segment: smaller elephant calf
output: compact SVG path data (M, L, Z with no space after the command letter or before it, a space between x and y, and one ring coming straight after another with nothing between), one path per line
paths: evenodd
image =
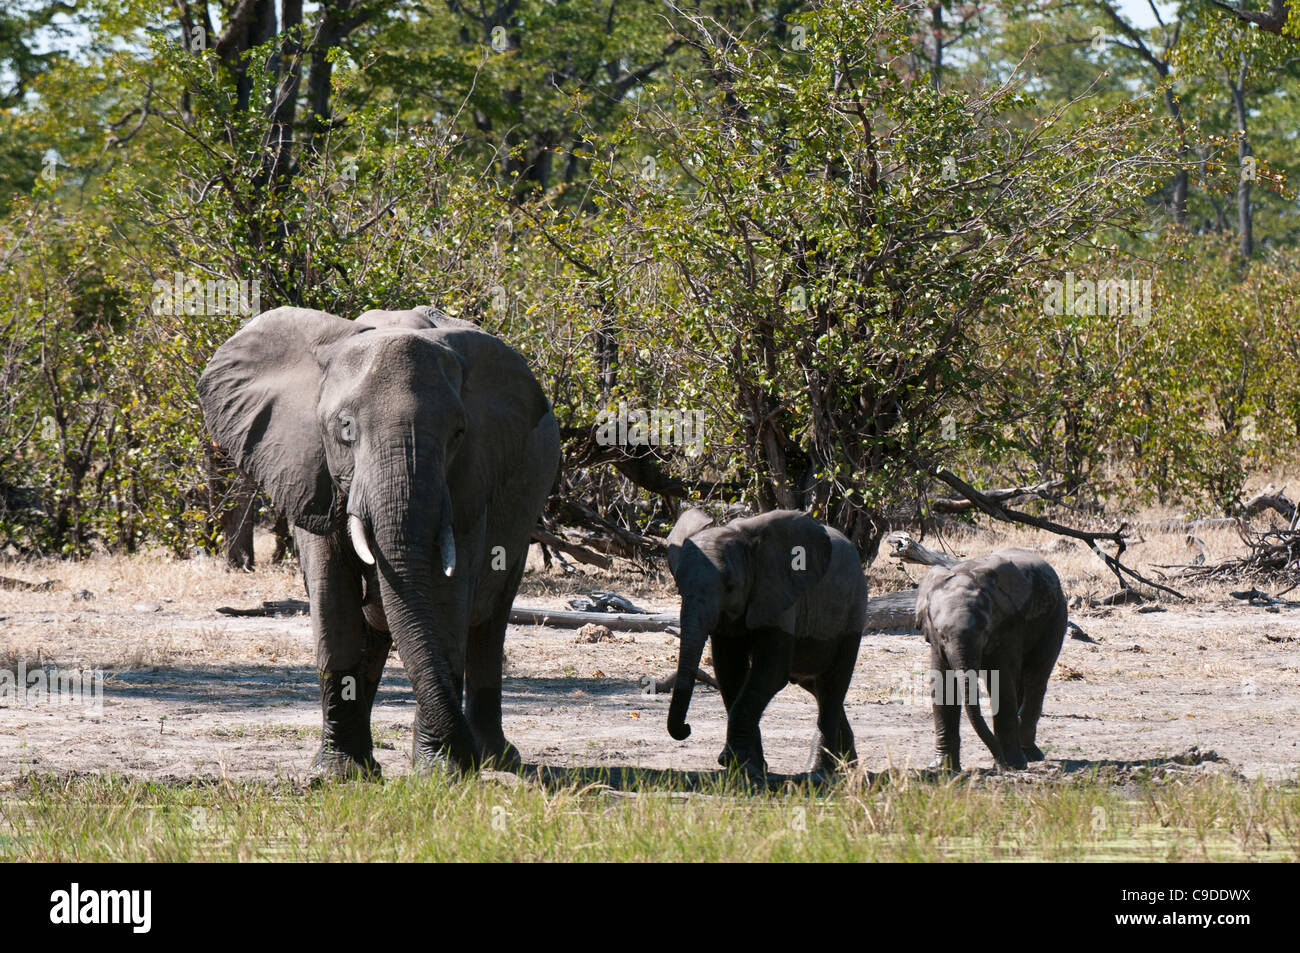
M1026 768L1027 762L1045 757L1036 744L1036 731L1049 678L1062 646L1067 622L1067 604L1056 572L1040 555L1025 549L1005 549L930 570L917 589L916 624L930 644L937 754L932 766L960 770L960 712L963 707L974 729L1001 768ZM984 679L992 699L994 729L991 733L979 709L979 680Z
M867 589L856 548L843 535L801 512L775 511L715 527L708 515L695 508L681 515L668 540L667 559L681 596L681 648L667 726L673 738L683 741L691 732L685 720L704 643L712 637L714 670L727 713L727 741L718 763L759 776L766 771L758 723L767 704L787 683L796 683L815 695L819 712L810 771L832 771L838 763L856 760L853 737L843 705L856 659L866 615Z

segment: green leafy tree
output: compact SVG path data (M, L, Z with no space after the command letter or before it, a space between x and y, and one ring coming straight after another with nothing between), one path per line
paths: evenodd
M978 404L982 371L977 330L996 321L999 308L1040 291L1029 279L1107 226L1132 222L1151 183L1152 152L1144 148L1152 115L1138 103L1090 113L1067 126L1059 109L1040 123L1019 127L1004 121L1009 111L1028 105L1022 85L1011 82L975 93L940 91L906 67L911 54L907 14L884 2L854 2L798 18L809 29L806 53L734 36L715 48L706 73L680 73L619 144L605 202L624 218L633 245L628 250L670 265L676 292L659 318L679 346L702 361L704 387L726 396L715 435L735 447L761 506L808 507L846 532L866 555L873 552L885 527L885 515L922 461L946 457L979 435L948 419L954 406ZM700 35L715 38L718 25L701 21Z

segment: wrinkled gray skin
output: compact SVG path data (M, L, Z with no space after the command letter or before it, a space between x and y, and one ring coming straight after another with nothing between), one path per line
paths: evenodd
M213 440L265 489L293 524L318 646L324 733L314 768L325 777L376 776L369 713L389 649L394 640L417 699L413 752L417 768L445 762L467 771L489 759L510 768L519 756L503 735L501 720L502 649L509 609L521 577L531 533L558 471L559 433L546 397L520 355L476 326L427 310L366 312L354 322L312 309L280 308L256 317L218 349L198 382L203 413Z
M1021 769L1045 756L1036 744L1036 732L1047 684L1063 642L1067 618L1067 604L1056 571L1036 553L1022 549L1006 549L930 570L917 589L916 624L930 644L932 672L998 671L998 701L992 732L979 711L979 682L958 678L959 697L942 699L953 704L935 703L936 757L932 766L960 770L960 717L962 709L1000 767Z
M718 763L757 776L766 771L758 723L766 705L790 681L812 692L818 703L818 725L810 770L819 774L835 770L838 763L856 761L853 737L843 706L865 623L867 588L856 549L843 535L796 511L774 511L714 528L708 515L694 508L681 515L668 540L668 561L681 597L681 649L668 720L668 732L678 741L691 735L686 718L697 670L706 641L711 637L714 669L727 712L727 741Z

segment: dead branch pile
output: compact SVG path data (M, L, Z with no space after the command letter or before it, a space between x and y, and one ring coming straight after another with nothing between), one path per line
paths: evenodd
M955 490L981 512L998 520L1023 524L1083 542L1100 558L1116 577L1122 594L1131 588L1128 578L1154 590L1184 599L1183 594L1163 584L1151 580L1120 562L1128 546L1127 526L1122 524L1116 531L1091 532L1060 524L1050 520L1016 510L975 489L946 467L922 463L913 459L929 474ZM1099 546L1103 541L1117 548L1113 556Z
M550 568L553 556L567 573L574 571L565 556L585 564L607 569L613 565L613 557L620 557L631 561L634 566L644 571L652 565L655 557L663 553L663 540L642 535L621 526L602 516L590 507L569 497L560 497L552 500L548 512L532 535L533 541L541 545L544 564Z
M1210 563L1202 561L1184 565L1161 566L1183 578L1210 579L1278 578L1290 584L1280 595L1300 585L1300 509L1282 490L1277 490L1270 485L1243 504L1242 514L1234 519L1234 524L1246 548L1244 555ZM1285 527L1271 527L1259 530L1253 528L1245 517L1262 513L1272 511L1286 519Z
M1054 501L1053 491L1061 489L1067 482L1063 479L1056 479L1029 486L992 489L981 491L982 496L987 500L1007 504L1017 504L1036 498ZM936 499L929 501L932 512L948 514L958 514L968 512L976 508L976 503L968 498L963 497L951 499Z

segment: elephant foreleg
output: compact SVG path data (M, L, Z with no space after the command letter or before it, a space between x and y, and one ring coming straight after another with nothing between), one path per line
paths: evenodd
M788 682L793 653L793 637L778 629L765 629L751 635L750 666L745 680L728 712L727 742L718 762L725 767L739 767L749 774L766 773L767 767L763 755L759 722L768 703ZM717 658L715 645L715 668Z
M1004 758L1010 767L1021 770L1027 767L1027 762L1021 751L1019 731L1019 693L1021 678L1020 664L1004 659L988 672L990 700L996 700L997 709L993 717L994 732L1002 749ZM992 682L996 678L996 685Z
M313 534L297 528L295 538L304 580L311 602L311 620L317 643L317 664L322 706L322 740L311 769L320 778L347 778L379 776L379 765L374 759L369 715L391 643L390 636L366 624L362 614L362 582L335 538Z
M504 647L511 601L509 597L500 601L487 621L470 628L466 654L465 687L465 712L474 740L484 759L500 770L515 771L522 765L522 759L516 748L505 739L502 723L502 688ZM516 590L523 573L524 561L521 557L511 571L505 590L512 595Z
M322 702L322 743L312 766L317 776L344 779L360 777L379 777L382 769L374 758L371 728L371 713L391 644L390 635L364 626L362 657L355 665L318 670Z
M715 634L712 638L712 656L717 685L723 700L725 711L730 712L743 685L749 668L749 649L743 641L720 637Z
M930 672L935 733L935 757L930 766L942 770L960 771L960 727L961 711L958 698L950 696L952 681L949 675L950 669L938 644L931 643L931 653Z

